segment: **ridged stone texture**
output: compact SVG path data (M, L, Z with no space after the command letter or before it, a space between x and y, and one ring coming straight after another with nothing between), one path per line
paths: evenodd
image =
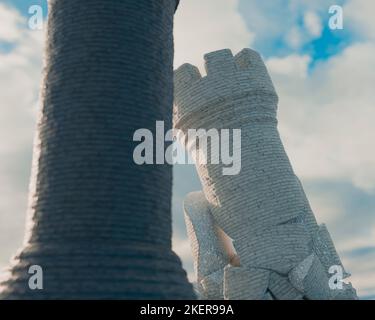
M245 49L233 57L231 50L225 49L205 54L207 76L203 77L195 66L185 64L175 71L175 97L174 126L187 134L189 129L241 129L241 171L235 175L223 175L223 164L197 163L196 167L203 186L203 195L187 196L184 207L187 218L194 226L188 226L188 232L192 243L193 257L197 257L198 282L205 278L215 277L215 283L211 282L215 290L209 290L199 283L197 287L202 290L201 296L214 295L209 298L246 299L345 299L356 298L355 290L349 285L344 284L343 289L329 289L329 267L333 265L343 267L326 227L318 225L299 180L294 173L278 133L276 116L278 97L263 61L258 53L250 49ZM223 259L219 259L215 267L211 257L222 257L221 245L213 243L218 240L211 231L217 227L221 228L231 238L241 266L228 265L224 270L222 292L217 295L219 269L222 269ZM211 149L213 140L208 139L207 159L211 159L211 154L220 150ZM195 143L188 143L187 147L192 155ZM305 261L310 255L311 265ZM193 204L199 198L199 206ZM213 219L208 219L208 212L212 215Z
M137 143L132 141L135 130L145 128L155 132L155 120L164 120L167 131L172 125L173 83L173 16L177 4L175 0L49 0L47 53L42 93L42 106L40 111L35 148L26 240L1 286L0 299L189 299L195 296L178 257L171 251L171 195L172 171L169 165L136 165L133 160L133 150ZM30 290L28 284L28 267L35 264L43 268L44 290Z

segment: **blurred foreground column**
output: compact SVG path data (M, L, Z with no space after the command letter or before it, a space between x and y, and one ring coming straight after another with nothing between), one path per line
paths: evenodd
M133 134L139 127L155 131L155 120L164 120L166 130L171 127L173 92L173 17L178 0L50 0L45 76L42 92L42 107L39 114L37 138L35 143L33 171L25 246L18 253L8 274L0 287L0 299L114 299L186 299L195 297L178 258L171 250L171 193L172 173L170 165L136 165L133 160ZM30 290L28 269L33 265L39 265L43 271L43 290Z

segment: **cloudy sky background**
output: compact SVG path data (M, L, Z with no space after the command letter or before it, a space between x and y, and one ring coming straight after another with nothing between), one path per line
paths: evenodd
M375 70L375 2L371 0L268 0L183 0L176 15L175 38L176 48L175 67L187 62L195 64L204 72L203 53L229 47L235 54L244 47L254 48L262 54L267 64L280 98L279 111L279 129L295 171L301 179L318 220L327 224L347 268L353 275L351 279L362 298L375 298L375 153L374 149L375 131L374 125L375 113L374 98ZM40 4L47 15L46 0L0 0L0 237L0 268L5 267L10 257L22 243L35 121L42 68L44 31L32 31L27 27L28 9L32 4ZM191 279L193 279L193 268L183 219L182 200L187 193L201 188L194 167L190 165L175 166L173 207L174 225L174 249L182 259ZM344 30L329 30L329 7L334 4L344 6Z

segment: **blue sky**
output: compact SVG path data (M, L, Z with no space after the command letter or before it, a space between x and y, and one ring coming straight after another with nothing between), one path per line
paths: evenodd
M277 34L274 36L270 35L267 42L264 37L257 37L253 43L253 47L261 52L265 57L274 56L282 56L297 52L310 54L314 60L326 59L336 54L346 46L355 40L352 36L349 29L337 30L331 30L326 22L320 35L314 39L310 39L299 49L291 48L285 40L284 34ZM262 14L271 24L276 15L280 15L282 10L283 18L282 24L297 26L300 30L305 30L304 21L305 10L302 6L299 10L290 10L290 1L286 0L277 0L275 1L256 1L257 5L263 7ZM252 15L250 13L254 5L254 1L241 0L239 5L239 9L247 25L250 29L257 30L256 24L252 22ZM320 10L314 11L322 21L327 21L332 15L322 6ZM335 1L334 4L339 5L344 5L345 1ZM273 10L276 2L281 10Z
M338 1L318 0L314 1L300 0L182 0L177 14L175 32L176 52L175 63L176 67L185 62L196 64L203 72L203 53L229 47L235 53L244 47L250 47L259 51L265 60L280 97L279 114L279 128L286 149L297 174L301 179L318 220L327 224L346 266L354 276L352 280L362 297L375 297L375 157L373 143L375 136L372 120L375 116L373 92L375 63L375 23L371 15L375 10L375 3L370 0L354 0ZM0 267L5 266L10 256L21 245L25 217L32 145L42 64L44 31L30 31L26 27L29 5L40 4L47 15L46 0L1 0L0 5L0 19L4 12L7 19L3 19L2 27L6 34L0 33L0 86L7 89L0 92L0 136L9 138L1 140L0 145L0 260ZM202 188L193 166L175 166L173 206L174 228L174 248L181 257L189 274L193 280L192 262L183 219L182 202L187 193ZM344 30L333 30L328 29L328 9L331 4L343 5L344 11Z
M320 36L305 42L300 48L291 48L285 40L284 34L271 34L267 37L256 37L254 42L252 43L252 47L262 53L263 57L282 57L294 53L307 54L311 56L311 63L312 67L317 61L325 60L341 51L352 43L356 41L355 35L353 35L351 30L347 28L343 30L331 30L325 22ZM253 20L251 12L253 7L257 6L260 10L264 19L268 20L270 24L277 24L278 18L282 13L283 19L280 24L286 24L298 26L301 30L305 30L304 23L304 10L303 5L292 13L290 6L291 1L287 0L264 1L242 0L238 4L238 10L245 22L248 28L255 31L259 28ZM2 0L5 4L12 6L18 9L20 13L27 17L30 5L41 5L44 17L48 14L47 0ZM328 13L327 6L322 6L316 13L322 21L327 21L332 15ZM348 1L344 0L336 0L334 4L343 6Z
M16 8L20 11L20 13L26 16L31 5L39 5L43 8L44 16L47 16L48 10L47 4L47 0L3 0L4 3L10 6L12 6Z

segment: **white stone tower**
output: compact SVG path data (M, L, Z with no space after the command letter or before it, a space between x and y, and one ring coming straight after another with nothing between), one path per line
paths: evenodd
M342 289L331 289L329 285L329 267L336 265L343 269L343 278L347 277L329 234L324 225L318 226L302 187L294 173L279 136L276 117L278 98L265 66L259 54L250 49L244 49L234 57L229 49L205 54L205 64L207 76L203 77L195 66L184 64L175 73L175 97L174 126L186 133L190 129L241 129L241 172L237 175L222 175L222 164L195 164L203 186L203 194L190 194L184 202L189 235L192 241L200 292L205 298L249 299L356 299L355 290L349 285L344 284ZM229 265L227 247L217 235L205 230L216 230L218 226L231 238L241 266ZM212 215L212 219L207 219L207 211ZM218 262L214 267L215 256Z

